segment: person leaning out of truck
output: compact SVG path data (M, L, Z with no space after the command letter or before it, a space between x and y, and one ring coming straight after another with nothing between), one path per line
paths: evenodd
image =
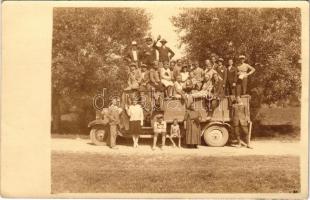
M245 144L246 147L252 149L251 145L250 147L249 127L250 120L249 111L245 105L243 103L239 95L235 101L233 101L232 110L232 122L234 129L234 133L237 140L237 144L236 147L240 148L241 146L241 144ZM241 140L241 133L244 133L245 143Z

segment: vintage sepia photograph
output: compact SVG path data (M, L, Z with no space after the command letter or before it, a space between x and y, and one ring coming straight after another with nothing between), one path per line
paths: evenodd
M167 194L171 193L202 194L229 193L296 194L301 193L301 138L301 133L302 75L302 65L302 30L301 9L297 7L233 7L183 6L179 4L150 6L141 4L136 6L102 7L53 7L51 70L51 194L90 193L152 193Z

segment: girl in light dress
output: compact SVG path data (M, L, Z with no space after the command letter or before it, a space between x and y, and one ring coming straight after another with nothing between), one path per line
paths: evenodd
M161 82L165 87L166 96L169 97L173 96L172 95L173 88L174 84L172 80L172 76L171 72L169 68L169 62L165 61L164 63L164 67L160 69L160 74Z
M178 120L176 119L174 119L170 129L170 135L168 135L168 137L172 143L174 148L175 146L176 148L176 145L174 141L173 142L173 138L178 138L178 148L181 148L181 137L180 128L178 122Z

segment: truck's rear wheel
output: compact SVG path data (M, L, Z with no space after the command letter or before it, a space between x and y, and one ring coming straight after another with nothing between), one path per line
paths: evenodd
M103 128L101 128L95 127L97 128L92 128L90 132L90 138L92 143L96 145L106 145L106 143L108 135L107 129Z
M217 125L213 125L206 128L203 133L204 140L208 146L215 147L219 147L223 146L227 143L229 136L227 128L225 126Z

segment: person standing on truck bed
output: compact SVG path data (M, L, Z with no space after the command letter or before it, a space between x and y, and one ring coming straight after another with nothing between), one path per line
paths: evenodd
M110 132L108 142L109 142L108 145L113 149L117 149L116 145L117 131L118 127L120 123L120 114L122 111L122 109L116 104L118 103L117 98L113 98L111 104L108 109L108 116L110 128Z
M161 63L161 67L164 63L164 62L168 62L169 64L169 61L173 58L175 54L171 49L172 48L170 48L166 46L167 42L164 38L160 40L161 45L159 48L155 43L154 48L156 48L159 53L159 62ZM157 37L160 38L160 36ZM156 42L157 43L158 39Z
M238 99L234 101L232 107L232 122L234 129L234 133L236 138L238 142L236 147L240 148L241 146L242 141L241 140L241 133L240 129L241 129L245 137L245 141L246 147L252 149L252 148L250 145L249 131L249 127L248 125L250 122L249 112L247 108L242 102L241 98L239 97L236 98Z
M237 67L238 71L238 76L237 85L236 90L237 88L237 96L244 95L247 93L247 88L248 76L254 73L255 72L255 68L246 63L245 62L245 57L244 55L240 55L239 57L240 61L240 65Z
M129 108L127 104L126 106L126 110L129 117L129 131L132 136L133 142L133 147L135 148L139 147L138 146L139 135L141 134L141 127L143 124L144 119L143 110L141 106L142 105L139 105L137 101L137 97L133 97L132 100L132 105L129 106Z
M141 59L142 63L146 64L147 66L151 66L154 61L156 61L157 58L156 53L156 44L160 39L160 37L158 37L156 41L153 42L152 38L149 36L145 38L145 45L142 47L141 52Z
M199 146L201 143L201 130L200 121L202 117L199 111L196 111L194 108L194 101L190 98L189 97L187 104L187 109L184 118L185 122L184 125L186 132L186 145L189 147L193 147L198 148L198 144Z
M140 62L141 52L138 48L137 46L137 42L136 41L132 41L130 51L129 49L126 55L126 58L129 63L135 62L133 63L135 63L139 66L140 66Z
M225 90L225 89L227 78L227 70L225 66L223 64L224 60L223 58L219 58L218 61L218 65L216 69L217 72L220 78L221 80L222 78L222 80L223 85L222 85L224 92Z
M229 95L235 95L236 93L236 89L237 75L237 71L236 67L233 66L233 60L231 57L228 61L227 72L226 90L226 94Z

